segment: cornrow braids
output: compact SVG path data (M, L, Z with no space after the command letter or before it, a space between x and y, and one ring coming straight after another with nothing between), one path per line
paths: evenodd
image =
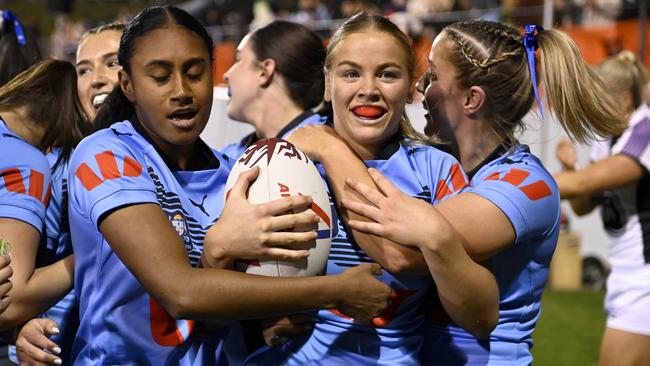
M598 136L609 137L619 134L625 126L624 118L608 94L604 85L583 60L577 47L570 37L558 30L546 30L537 35L541 80L533 80L528 64L528 58L519 30L503 24L482 20L470 20L452 24L442 29L446 36L450 62L458 67L457 80L462 88L479 85L486 93L486 101L481 111L482 117L493 122L490 126L505 144L515 143L515 130L523 128L522 119L532 108L535 98L532 82L543 82L548 104L557 116L560 123L570 136L583 142Z
M457 80L462 88L468 88L473 85L481 87L486 92L486 103L482 111L483 117L493 121L492 130L507 145L515 143L515 131L522 126L522 118L532 107L534 100L531 75L528 69L528 62L520 33L516 29L499 23L481 20L459 21L443 29L446 36L450 62L458 67Z

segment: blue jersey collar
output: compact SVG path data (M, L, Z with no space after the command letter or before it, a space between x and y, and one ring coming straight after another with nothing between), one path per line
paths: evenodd
M204 163L200 165L203 167L197 170L210 170L219 169L221 162L203 140L199 136L195 143L198 150L199 156ZM179 166L166 156L166 154L156 145L147 132L140 123L136 115L134 114L130 121L133 127L136 131L139 134L153 146L170 170L175 171L179 171L183 170Z

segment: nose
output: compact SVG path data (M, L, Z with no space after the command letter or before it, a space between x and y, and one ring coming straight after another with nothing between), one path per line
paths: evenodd
M371 101L375 101L379 100L379 92L376 83L375 77L367 76L362 78L361 84L358 93L359 97L365 100Z
M429 70L426 70L418 80L416 83L416 90L421 93L424 94L428 86L430 85L431 79L430 75L431 75Z
M227 82L229 81L229 76L233 67L235 66L233 64L223 75L224 80Z
M182 75L175 75L172 84L172 90L171 97L172 101L179 102L183 104L191 103L192 99L192 95L191 90L189 86L188 80Z
M95 89L99 89L105 85L107 84L106 69L105 67L101 66L95 68L92 72L91 77L91 87Z

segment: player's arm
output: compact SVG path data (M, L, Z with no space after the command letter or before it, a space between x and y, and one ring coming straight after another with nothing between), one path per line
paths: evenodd
M383 284L370 282L371 276L377 270L369 266L356 267L354 272L336 276L296 278L276 278L250 275L229 270L205 268L197 269L190 266L183 243L159 206L155 204L139 204L121 208L108 214L100 223L100 230L118 256L162 307L175 319L187 318L201 320L227 320L265 317L322 308L330 309L351 305L345 302L345 297L369 296L358 306L364 308L360 313L368 312L373 316L384 307L388 291ZM371 289L361 287L370 285ZM138 225L131 224L138 221Z
M9 294L11 298L11 305L0 316L0 327L5 328L13 327L23 323L52 306L72 288L74 266L73 257L71 256L46 267L35 269L35 260L39 245L40 233L35 227L23 221L9 218L0 218L0 236L11 244L11 252L13 275L11 279L12 288Z
M559 142L556 148L556 157L561 164L564 171L570 172L574 172L579 169L577 153L576 147L570 139L566 138ZM574 213L580 216L590 213L598 204L591 198L594 196L587 194L583 194L577 195L577 194L568 199Z
M355 180L347 180L350 188L362 195L369 205L356 201L346 200L342 203L351 210L370 220L359 221L351 220L348 224L358 230L388 237L397 242L419 249L426 261L428 270L434 279L443 307L454 322L479 338L486 338L494 328L498 320L499 293L496 281L489 270L472 259L465 250L455 222L451 221L438 211L437 207L465 194L459 195L434 206L426 202L405 195L387 179L374 169L370 169L370 175L379 188L379 191ZM512 226L503 228L511 233L511 241L515 241Z
M346 223L350 220L366 220L363 217L342 207L341 203L343 199L363 200L362 196L351 190L345 188L345 181L347 177L353 176L361 182L374 187L374 183L367 173L367 168L361 160L354 153L345 142L340 139L330 127L313 125L298 129L288 139L315 160L320 161L323 165L327 174L327 179L332 190L339 213ZM408 273L421 274L428 273L427 263L418 249L401 245L381 236L374 235L351 228L351 233L356 243L377 263L393 273Z
M588 196L638 182L646 172L642 165L634 158L624 154L616 154L588 165L584 169L572 170L566 170L554 176L560 190L561 199L571 199L582 196Z

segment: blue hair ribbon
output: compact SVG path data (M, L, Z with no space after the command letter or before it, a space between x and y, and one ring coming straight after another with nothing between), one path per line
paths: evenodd
M524 26L524 30L523 43L526 49L529 67L532 78L533 88L535 97L543 119L544 115L542 105L539 96L537 85L536 69L535 60L535 51L538 47L538 41L537 36L544 30L541 26L533 24L529 24Z
M2 15L3 23L13 23L14 31L16 34L18 44L22 46L26 45L26 39L23 27L18 18L14 13L8 10L3 10Z

